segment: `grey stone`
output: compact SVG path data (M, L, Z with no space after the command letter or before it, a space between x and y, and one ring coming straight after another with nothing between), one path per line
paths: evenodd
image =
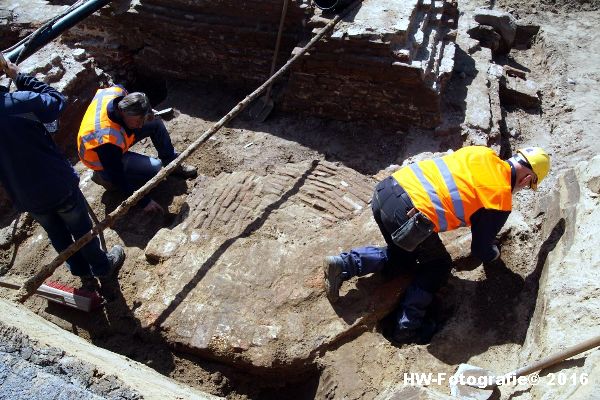
M87 55L85 49L80 48L78 49L73 50L72 54L74 58L78 61L83 61L86 59Z
M375 400L451 400L456 398L426 387L414 385L398 385L386 389L375 398Z
M494 28L502 37L503 41L506 46L506 50L508 50L512 47L516 34L517 27L516 20L511 14L499 10L477 9L473 16L474 20L480 24L484 25L488 25Z
M177 247L146 279L137 283L140 306L134 312L144 326L159 325L168 341L173 345L229 363L265 368L297 370L310 365L319 351L356 332L364 325L371 325L392 310L406 283L405 278L383 282L380 276L344 283L339 304L331 305L324 293L322 262L325 255L337 253L356 244L348 239L360 231L360 241L377 242L382 240L368 205L374 184L353 170L327 162L280 165L266 177L241 171L219 176L194 189L187 199L190 209L188 217L172 230L161 230L149 247L161 247L157 243L178 243L185 234L186 244Z
M523 365L549 355L598 335L598 310L600 306L600 295L597 278L600 273L600 247L595 245L599 233L597 223L600 219L600 199L596 192L600 178L600 156L596 156L588 162L581 163L574 168L566 170L561 174L553 190L540 203L540 210L545 211L542 232L545 243L540 252L546 257L540 283L537 305L527 333L522 356ZM560 364L552 371L555 376L562 373L569 377L574 376L579 380L585 373L589 381L584 385L558 385L545 378L530 390L533 398L562 398L585 399L600 388L599 352L586 355L574 356L581 362Z
M467 31L470 37L479 41L483 47L490 48L494 52L500 48L502 38L499 33L496 32L493 27L486 25L479 25L472 28Z
M534 108L539 106L541 101L539 94L540 89L538 84L534 81L530 80L524 80L520 78L507 75L500 82L500 96L503 104L512 105L524 108Z

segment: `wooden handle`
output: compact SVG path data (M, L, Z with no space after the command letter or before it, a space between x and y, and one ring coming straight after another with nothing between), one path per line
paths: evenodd
M518 369L509 373L505 376L514 376L518 377L528 375L532 373L556 364L566 359L598 346L600 346L600 336L598 336L587 340L577 345L568 348L560 352L542 359L530 365Z

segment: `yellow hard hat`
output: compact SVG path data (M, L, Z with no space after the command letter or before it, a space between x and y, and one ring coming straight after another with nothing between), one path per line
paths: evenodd
M538 147L528 147L517 150L517 154L521 155L528 163L531 168L530 169L536 174L537 178L534 183L532 180L531 187L533 190L537 190L538 183L542 181L547 175L549 171L550 167L550 157L542 148Z

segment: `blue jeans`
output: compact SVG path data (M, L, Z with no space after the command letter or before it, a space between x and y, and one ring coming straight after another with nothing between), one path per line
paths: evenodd
M125 152L122 159L125 178L132 187L138 188L142 186L159 172L163 165L167 164L177 157L168 132L162 120L156 118L155 120L145 123L143 127L135 132L135 143L145 138L150 137L153 144L158 153L160 160L152 157L129 151ZM112 181L105 171L98 171L104 180Z
M79 188L75 188L67 199L54 209L44 213L30 213L35 220L44 228L55 250L60 253L81 237L91 230L92 224L83 195ZM109 270L110 265L106 253L101 250L98 237L95 237L67 260L67 265L74 276L105 275Z
M452 266L452 260L436 232L432 234L412 252L404 250L395 245L390 235L409 219L406 214L413 206L409 197L393 177L389 177L377 184L371 204L374 218L386 242L386 247L369 246L354 248L347 252L340 255L344 261L343 278L348 279L354 276L361 276L380 271L386 268L403 268L415 272L415 279L407 289L396 318L399 329L411 329L420 327L428 307L433 299L433 294L447 282Z

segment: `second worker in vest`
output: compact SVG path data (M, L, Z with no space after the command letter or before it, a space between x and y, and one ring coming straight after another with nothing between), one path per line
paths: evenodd
M103 89L99 89L87 109L80 127L77 140L79 157L86 166L94 170L93 181L107 188L115 187L128 196L157 174L163 165L167 165L178 156L174 149L168 132L162 120L154 117L148 97L142 92L129 93L119 85ZM159 159L152 158L129 150L132 145L147 137L151 138ZM138 204L147 212L164 212L163 208L147 195ZM185 178L194 178L198 174L194 167L182 164L171 174Z
M406 291L402 302L395 314L392 341L398 343L427 343L436 330L434 321L425 318L426 311L433 299L434 293L446 283L452 267L452 261L437 233L470 225L472 233L471 253L485 263L490 263L500 259L500 251L496 243L496 236L507 220L512 208L512 194L526 187L536 190L539 182L548 174L550 163L549 155L539 147L523 148L506 161L499 158L492 149L481 146L469 146L443 157L414 163L402 168L376 186L371 204L374 217L387 243L386 247L370 246L355 248L338 256L325 257L324 270L326 291L331 302L337 301L342 282L356 276L361 276L386 269L415 265L415 278Z

